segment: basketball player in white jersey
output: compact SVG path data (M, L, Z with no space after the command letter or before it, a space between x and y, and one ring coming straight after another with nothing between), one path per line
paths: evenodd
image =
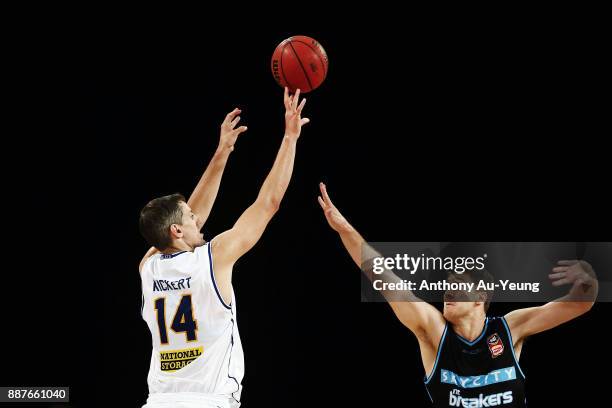
M420 300L410 291L403 292L401 300L396 294L383 292L397 318L417 337L425 373L425 386L433 405L437 407L487 407L491 406L514 407L525 407L524 376L518 364L524 339L529 336L548 330L586 313L593 305L598 292L598 281L590 265L583 261L560 261L549 276L554 286L570 284L572 288L565 297L541 306L514 310L502 317L486 317L486 310L490 301L489 294L482 292L468 293L459 291L445 293L443 314L433 306ZM322 182L318 201L331 228L338 232L343 244L353 260L372 279L368 261L381 255L368 245L362 237L333 204ZM401 278L388 270L377 276L388 282L399 282Z
M232 228L206 243L200 231L209 214L216 197L225 164L239 134L247 130L244 126L237 128L239 109L231 112L222 124L219 148L188 201L178 194L157 198L146 205L140 216L140 229L146 240L153 246L144 257L140 264L143 298L143 317L149 327L152 337L153 349L148 377L149 395L146 408L236 407L240 405L241 386L244 370L243 352L237 327L236 302L232 286L232 271L234 263L257 243L269 222L278 209L289 183L292 174L297 142L303 125L310 121L300 116L306 100L298 104L300 90L290 97L285 87L285 133L275 161L254 202L238 219Z

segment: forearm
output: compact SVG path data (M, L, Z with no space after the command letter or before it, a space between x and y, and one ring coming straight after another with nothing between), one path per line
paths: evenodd
M391 270L386 268L380 273L374 273L374 259L382 256L378 251L368 244L360 234L347 222L345 227L341 229L339 233L342 243L353 260L360 268L369 280L373 282L376 280L388 284L398 284L402 280ZM409 290L396 291L384 290L379 291L388 302L420 302L421 300L415 296L413 292ZM393 307L395 312L397 313L396 307Z
M296 145L297 139L285 135L272 168L265 180L261 188L257 199L277 209L286 191L292 175L296 151Z
M355 228L347 221L342 225L338 233L345 248L355 263L363 270L367 277L371 280L373 279L372 265L373 259L381 256L381 254L368 244Z
M338 233L344 246L354 262L361 268L361 269L371 282L374 278L373 267L373 259L383 256L381 254L368 244L355 228L347 222L342 227ZM387 270L382 274L380 276L380 278L391 278L396 277L392 271Z
M562 272L568 276L561 276L562 280L553 282L555 286L572 282L572 287L567 295L556 299L541 306L515 310L507 314L506 318L512 331L514 339L520 339L556 327L589 311L594 304L598 293L598 280L591 266L584 261L580 261L580 268L583 272L576 276L572 270ZM559 273L551 274L551 278L559 278ZM569 280L569 282L562 281Z
M220 146L215 153L208 165L202 176L188 200L188 204L203 222L207 219L214 203L216 199L223 173L227 163L231 150Z
M347 251L352 259L357 265L358 267L362 268L362 247L365 242L363 238L355 228L347 222L345 226L339 231L339 235L344 246ZM376 256L374 253L372 257ZM369 259L367 256L365 259Z

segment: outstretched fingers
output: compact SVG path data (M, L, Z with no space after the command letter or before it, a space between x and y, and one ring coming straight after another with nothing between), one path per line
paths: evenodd
M232 129L233 130L240 120L241 119L240 116L236 116L230 123L230 129Z
M242 112L241 111L239 108L235 108L234 110L227 114L223 122L224 125L231 125L235 119L237 115L238 115Z
M303 98L301 102L297 108L297 113L300 114L301 114L302 110L303 110L304 106L306 103L306 98Z
M291 108L294 112L295 111L297 110L300 93L300 89L298 88L292 98L291 104Z
M333 206L333 204L327 192L325 184L321 182L320 184L320 188L321 194L323 198L324 203L328 206Z
M288 87L284 87L284 105L286 110L289 110L291 105L291 99L289 95Z
M551 284L556 287L571 283L573 281L567 278L563 278L563 279L554 280Z
M564 272L560 272L556 273L552 273L548 275L551 280L552 278L552 280L564 278L566 275L566 273Z
M320 205L323 210L326 210L327 206L324 201L321 197L322 196L318 196L317 198Z

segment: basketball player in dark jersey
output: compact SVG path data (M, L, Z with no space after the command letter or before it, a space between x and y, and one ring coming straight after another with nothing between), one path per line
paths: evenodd
M444 296L444 308L442 314L433 306L419 299L410 291L403 291L401 300L396 294L382 292L399 320L417 337L425 373L425 386L434 407L526 407L524 385L525 379L518 362L524 340L528 336L550 329L584 314L593 306L598 290L597 279L590 265L583 261L560 261L549 276L554 286L571 285L569 293L564 297L541 306L515 310L502 317L486 317L490 294L483 292L446 292ZM356 264L372 277L368 265L369 260L380 256L345 219L329 198L325 185L320 183L321 195L318 199L329 225L339 234L343 244ZM478 281L492 281L492 277L485 271L479 275L473 274L452 275L451 279ZM378 277L387 282L399 282L400 278L387 269Z

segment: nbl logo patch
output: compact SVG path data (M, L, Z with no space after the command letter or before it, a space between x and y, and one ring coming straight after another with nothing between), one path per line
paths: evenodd
M501 355L504 351L504 346L499 335L496 333L487 338L487 344L492 356L492 358L495 358Z

